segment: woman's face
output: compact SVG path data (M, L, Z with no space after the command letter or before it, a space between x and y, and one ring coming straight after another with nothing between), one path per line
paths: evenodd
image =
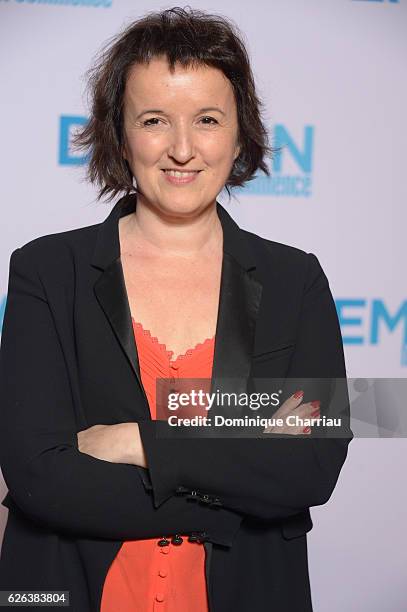
M166 58L155 58L147 65L134 65L129 72L124 95L124 144L123 155L128 161L136 181L138 189L148 204L158 208L165 214L187 216L205 208L216 200L229 175L234 161L239 154L237 109L232 86L220 70L210 67L184 68L177 64L174 74L170 73Z

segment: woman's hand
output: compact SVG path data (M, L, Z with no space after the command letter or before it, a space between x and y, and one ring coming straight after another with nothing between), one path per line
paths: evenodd
M288 398L282 405L273 415L272 419L282 419L285 425L277 426L267 427L263 433L273 433L299 435L297 434L309 435L311 432L311 428L307 427L291 425L287 425L286 421L286 417L292 415L297 416L302 419L319 418L320 414L319 402L318 400L302 404L303 394L302 392L298 391Z
M143 467L147 467L146 460L137 422L130 422L111 425L95 425L77 433L79 451L99 459L115 463L123 463L137 465Z

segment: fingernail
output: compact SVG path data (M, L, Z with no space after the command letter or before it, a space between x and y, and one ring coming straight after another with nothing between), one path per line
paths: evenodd
M307 427L303 429L303 433L309 433L311 430L311 428L309 427Z
M320 413L319 409L311 413L311 416L315 416L320 414Z
M293 398L298 399L303 396L304 393L303 390L300 390L298 391L293 394Z
M314 408L319 408L320 406L320 401L318 400L311 402L311 406Z

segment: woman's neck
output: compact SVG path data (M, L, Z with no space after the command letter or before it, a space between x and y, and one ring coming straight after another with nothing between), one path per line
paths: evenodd
M121 231L121 236L128 248L134 252L143 250L143 255L191 258L213 252L217 252L222 243L222 226L216 210L216 202L201 211L197 211L195 215L182 216L163 212L144 203L138 199L136 211L120 219Z

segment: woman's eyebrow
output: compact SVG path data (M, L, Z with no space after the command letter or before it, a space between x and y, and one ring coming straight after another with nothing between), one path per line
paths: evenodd
M214 106L212 107L208 107L202 108L197 112L205 112L216 111L222 114L223 115L225 115L225 112L221 109L218 107Z
M199 109L198 113L205 112L211 112L215 111L220 113L225 116L225 112L220 108L215 106L212 107L206 107ZM136 119L138 119L143 115L148 113L161 114L165 114L165 111L158 109L148 109L143 111L137 115Z

